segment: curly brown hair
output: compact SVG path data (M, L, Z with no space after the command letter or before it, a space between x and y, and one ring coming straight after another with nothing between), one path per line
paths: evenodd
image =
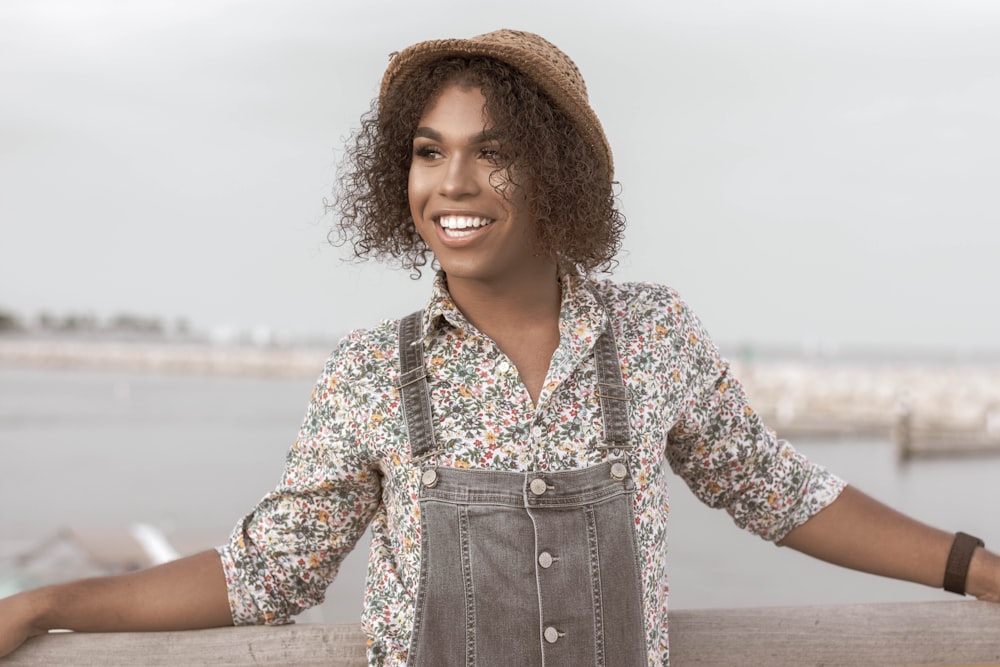
M421 117L450 84L480 88L485 98L486 110L501 142L500 151L508 160L497 169L505 174L496 187L502 195L513 174L516 180L531 184L527 204L534 215L539 254L554 257L562 271L586 274L594 270L611 270L626 222L617 205L616 186L599 159L567 117L530 78L502 62L482 57L455 57L436 61L420 76L409 76L392 89L380 106L377 98L352 138L341 169L334 201L329 206L339 218L329 237L336 246L352 240L355 258L394 259L417 276L429 260L430 251L417 232L408 204L408 181L414 132Z

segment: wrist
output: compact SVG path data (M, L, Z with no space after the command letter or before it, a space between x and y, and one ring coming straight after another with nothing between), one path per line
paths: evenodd
M7 644L8 637L0 637L0 656L4 655L18 645L26 638L46 633L47 629L42 621L44 605L43 597L38 589L22 592L0 599L0 620L11 623L10 629L15 633L11 636L18 640L12 645Z
M1000 556L980 546L974 552L970 562L966 585L966 592L981 600L1000 602Z
M18 603L21 616L29 627L32 636L43 634L57 627L55 618L58 612L56 597L56 586L47 586L41 588L25 591L14 596Z

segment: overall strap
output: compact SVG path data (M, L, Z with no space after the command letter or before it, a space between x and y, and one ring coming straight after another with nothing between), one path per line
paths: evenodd
M606 314L606 327L595 343L594 353L598 384L596 393L599 399L604 427L604 444L601 449L630 449L635 446L630 440L628 408L631 394L624 384L612 321L602 298L594 286L588 285L591 292L604 309Z
M430 393L424 359L422 324L423 311L415 311L401 320L399 326L399 342L400 376L398 384L410 445L411 459L419 459L436 450L435 445ZM624 384L612 323L608 314L606 328L596 341L594 351L597 376L597 391L604 429L603 442L598 449L630 449L635 446L630 440L628 408L631 394ZM603 301L595 289L590 289L603 308Z
M424 360L424 349L422 333L422 323L423 311L415 311L401 320L399 326L399 343L400 375L398 384L405 421L409 438L411 459L419 459L434 450L434 433L431 409L431 400Z

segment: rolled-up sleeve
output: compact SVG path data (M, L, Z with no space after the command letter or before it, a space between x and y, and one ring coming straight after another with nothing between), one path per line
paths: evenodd
M321 602L342 561L363 534L379 504L381 492L380 476L349 427L353 396L335 354L330 359L313 392L303 425L287 456L282 479L235 527L228 543L218 548L228 588L234 624L280 624L290 622L290 617Z
M673 470L684 479L696 496L710 506L725 509L739 526L771 541L779 541L791 530L806 521L838 497L846 483L823 467L810 461L767 427L750 405L742 384L730 374L730 369L693 314L686 310L681 333L685 340L687 379L686 397L679 416L669 431L666 454Z

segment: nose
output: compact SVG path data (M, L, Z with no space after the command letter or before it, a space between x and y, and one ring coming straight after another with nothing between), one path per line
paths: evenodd
M452 199L460 199L477 194L481 186L478 181L478 176L474 161L464 156L454 156L443 171L439 186L440 194Z

